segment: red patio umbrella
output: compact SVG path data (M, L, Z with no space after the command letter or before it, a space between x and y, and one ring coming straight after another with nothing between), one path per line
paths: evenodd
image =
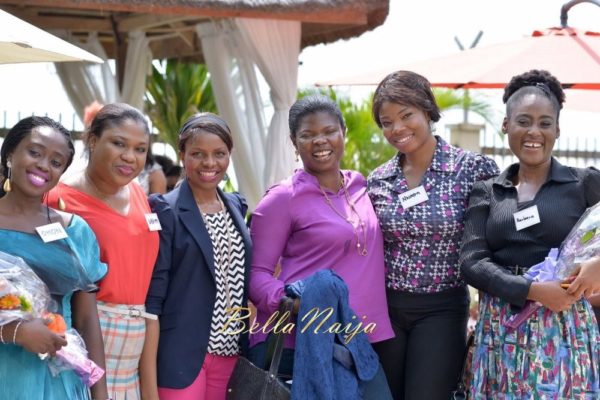
M320 86L343 85L375 85L391 72L398 70L408 70L423 74L434 86L453 88L503 88L511 77L531 69L546 69L558 78L565 87L581 89L600 89L600 33L579 30L574 28L565 27L534 31L532 35L517 41L470 49L449 55L404 65L399 64L381 68L352 77L342 78L316 83Z

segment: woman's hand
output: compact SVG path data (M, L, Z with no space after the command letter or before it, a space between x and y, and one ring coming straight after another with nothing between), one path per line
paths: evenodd
M554 282L535 282L531 284L528 296L528 299L536 301L540 303L545 307L555 312L560 312L568 309L577 301L578 297L571 295L564 289L560 286L560 282L556 281Z
M37 318L30 321L24 321L18 326L18 330L16 336L16 344L21 346L30 352L42 354L47 353L54 356L57 351L67 344L67 342L64 335L60 335L53 332L47 327L47 321Z
M600 257L596 257L580 264L575 274L577 275L567 290L568 293L579 299L582 295L588 298L596 293L600 293Z

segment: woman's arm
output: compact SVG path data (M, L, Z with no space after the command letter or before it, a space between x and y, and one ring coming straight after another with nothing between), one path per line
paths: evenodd
M588 298L596 293L600 293L600 257L597 257L581 264L578 270L577 278L570 285L568 292L578 298L583 295ZM585 169L585 174L583 178L583 186L588 207L591 207L600 202L600 171L593 167Z
M16 321L2 326L1 337L3 344L15 344L21 346L30 352L43 354L46 353L53 355L62 347L66 345L67 343L64 337L51 331L47 326L47 322L40 318L37 318L30 321Z
M106 370L104 348L96 304L96 294L79 291L74 293L71 301L73 321L73 326L78 332L84 340L88 353L88 357L104 370ZM108 399L108 395L105 374L91 389L92 399Z
M274 277L273 275L292 232L292 222L290 202L290 189L282 185L271 188L261 200L253 214L250 228L253 246L253 252L249 290L250 299L259 310L270 313L278 309L280 300L284 294L284 282Z
M486 226L490 211L490 200L488 190L485 182L476 182L470 196L468 208L465 215L465 228L461 248L460 261L461 271L467 283L474 287L487 293L501 298L513 304L520 306L524 305L529 292L530 282L522 276L512 275L499 265L492 261L492 253L489 247L486 236Z
M522 276L512 274L499 265L492 261L492 254L486 238L486 226L490 211L489 190L484 182L477 182L473 188L465 218L465 228L460 258L461 270L468 284L487 293L501 298L517 306L523 306L526 300L538 301L546 307L556 312L565 310L575 302L576 298L570 295L560 287L560 282L537 282L533 283Z
M140 378L141 396L142 400L159 400L158 394L157 375L157 353L160 329L158 320L146 319L146 329L145 340L140 360Z
M573 282L570 285L567 292L572 295L577 299L578 299L582 296L589 298L596 294L600 294L600 257L596 257L580 264L578 271L577 276Z
M175 218L166 200L161 195L152 195L149 200L150 206L153 212L157 213L161 226L159 234L159 250L146 300L146 312L161 316L163 303L168 293L170 280L169 279L172 261L172 249L174 237L174 224ZM140 360L139 370L140 374L141 395L143 399L158 399L157 376L157 355L159 339L159 321L146 319L146 332L145 341Z

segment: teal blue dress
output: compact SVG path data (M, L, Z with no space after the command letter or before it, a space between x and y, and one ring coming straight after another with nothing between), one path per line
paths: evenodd
M95 235L85 221L75 215L66 230L68 238L45 244L38 235L16 231L0 229L0 251L23 258L48 286L58 312L62 314L68 327L72 326L71 309L71 300L73 292L80 290L91 291L95 289L94 283L103 278L107 271L107 266L99 261L99 250ZM64 371L54 378L45 361L40 360L37 354L32 353L19 346L8 344L0 345L0 399L23 400L77 400L90 398L88 389L73 371Z

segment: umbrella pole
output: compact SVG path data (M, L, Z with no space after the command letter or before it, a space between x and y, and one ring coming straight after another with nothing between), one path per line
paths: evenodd
M563 5L561 8L561 16L560 14L561 26L564 28L568 27L567 21L568 19L568 11L574 6L578 4L583 3L585 2L594 4L600 7L600 1L596 0L571 0Z

